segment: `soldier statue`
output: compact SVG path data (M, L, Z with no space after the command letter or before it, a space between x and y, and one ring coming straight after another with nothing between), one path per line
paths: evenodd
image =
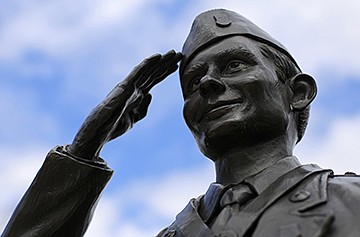
M144 118L151 100L150 89L176 70L180 61L179 73L184 101L183 116L202 153L215 163L216 178L205 194L191 200L170 225L160 232L157 236L194 237L213 237L217 236L238 237L279 237L339 237L360 237L360 177L354 174L334 175L332 171L313 165L302 165L293 154L294 147L303 137L308 120L310 105L317 93L316 82L310 75L303 73L294 59L284 46L246 18L232 11L220 9L205 12L196 17L181 53L170 51L164 55L156 54L144 60L121 82L117 85L101 103L93 109L70 144L56 147L50 151L37 175L17 207L1 237L79 237L84 235L98 200L113 172L99 155L102 148L107 142L120 136L130 129L136 122Z

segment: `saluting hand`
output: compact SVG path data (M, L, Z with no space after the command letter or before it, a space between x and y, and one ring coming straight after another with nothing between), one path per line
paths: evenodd
M103 101L93 109L84 122L75 137L72 144L68 146L67 150L71 155L85 159L92 160L97 159L102 148L107 142L120 136L128 130L138 121L145 117L151 100L151 95L149 92L155 85L163 80L169 75L176 71L178 67L177 63L181 60L182 55L172 50L163 55L156 54L142 61L139 65L135 67L127 77L113 89Z

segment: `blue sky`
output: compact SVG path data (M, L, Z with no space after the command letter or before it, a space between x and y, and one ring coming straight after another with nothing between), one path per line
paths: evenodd
M360 29L355 25L359 20L360 3L356 0L343 1L331 0L316 1L308 0L297 1L277 0L272 1L204 0L195 1L147 0L118 1L82 0L77 1L3 0L0 4L0 99L0 148L3 160L0 169L0 188L8 191L0 196L0 230L4 226L16 204L40 167L48 150L55 146L70 143L83 120L94 106L144 58L154 53L164 53L171 49L180 50L195 16L205 10L222 7L239 12L263 28L286 46L305 72L314 76L318 84L318 96L313 103L309 126L305 137L294 152L303 163L317 163L326 168L332 168L338 173L349 171L360 172L360 162L357 156L357 146L360 139L360 61L358 57L360 53ZM106 146L101 155L115 171L115 175L106 189L86 236L151 236L170 223L178 212L185 206L189 199L205 192L208 185L214 178L212 164L200 154L182 118L182 100L177 72L152 90L153 98L147 117L124 136Z

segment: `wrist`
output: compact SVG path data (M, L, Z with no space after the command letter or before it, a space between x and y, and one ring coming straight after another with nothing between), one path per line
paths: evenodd
M63 145L63 150L61 151L67 155L77 160L79 160L85 162L92 162L96 163L99 159L99 157L97 157L94 155L88 155L92 153L88 152L83 152L83 153L78 151L78 149L74 149L74 148L73 144Z
M69 151L69 147L71 147L71 145L66 145L62 146L58 146L56 149L56 151L61 153L79 162L87 164L93 166L105 168L108 168L107 163L100 157L95 158L97 159L85 159L81 157L75 155L70 152Z

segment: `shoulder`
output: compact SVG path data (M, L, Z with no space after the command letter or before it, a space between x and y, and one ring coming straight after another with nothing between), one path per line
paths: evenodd
M329 186L338 187L358 188L360 189L360 175L358 175L352 172L346 172L346 173L341 175L335 174L330 174L328 180Z
M357 200L360 195L360 175L358 175L352 172L346 172L345 174L341 175L335 175L333 174L329 175L328 182L328 191L329 195L334 194L342 196L343 198L350 197L356 197Z

